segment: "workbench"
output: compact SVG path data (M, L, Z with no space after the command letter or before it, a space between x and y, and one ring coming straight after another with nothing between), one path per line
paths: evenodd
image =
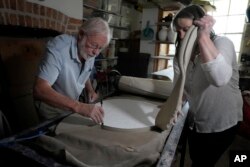
M172 163L174 162L176 153L178 148L180 137L181 137L189 107L187 102L183 107L183 115L179 117L177 122L176 123L172 128L166 140L163 149L162 147L162 152L156 166L159 167L171 167ZM48 167L52 165L61 166L61 167L72 166L70 165L58 162L57 160L40 153L40 152L32 147L29 147L29 140L25 140L27 141L17 142L13 142L4 146L1 150L5 147L4 152L6 152L6 149L11 150L13 154L13 156L17 155L27 160L28 159L29 159L31 164L35 162L38 164ZM40 128L41 131L42 127L50 126L52 125L47 125L53 122L47 122L48 124L43 124ZM35 128L34 130L33 128L29 133L34 133ZM5 157L8 155L7 153ZM4 160L8 160L8 157L7 159Z

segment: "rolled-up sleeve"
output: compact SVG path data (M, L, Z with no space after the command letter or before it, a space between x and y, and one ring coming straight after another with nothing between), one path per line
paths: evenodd
M232 76L233 70L233 62L236 61L236 55L233 43L228 38L224 37L220 37L213 41L216 47L219 51L219 55L212 61L205 63L201 64L201 66L205 73L206 77L210 83L218 87L227 84L230 80Z
M218 87L221 86L226 85L229 81L232 75L232 67L225 61L224 57L220 54L214 60L207 63L201 64L201 66L205 73L206 77L210 83Z

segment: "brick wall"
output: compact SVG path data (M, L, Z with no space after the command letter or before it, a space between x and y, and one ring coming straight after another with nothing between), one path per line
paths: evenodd
M77 32L80 25L81 25L82 21L74 18L69 17L61 12L51 8L37 4L25 1L26 0L0 0L0 25L14 25L28 27L46 29L50 29L63 33L73 34Z

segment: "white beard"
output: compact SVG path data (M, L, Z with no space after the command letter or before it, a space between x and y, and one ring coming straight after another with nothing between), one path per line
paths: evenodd
M80 41L82 42L78 42L77 47L78 45L78 51L79 57L81 57L86 60L91 57L91 56L87 54L84 50L85 46L85 40Z

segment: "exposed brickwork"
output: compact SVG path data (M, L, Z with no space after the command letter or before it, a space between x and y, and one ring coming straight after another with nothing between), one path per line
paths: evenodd
M36 28L51 29L52 29L62 33L74 34L78 32L79 27L82 23L82 20L80 20L73 18L68 17L68 16L61 12L51 8L37 4L32 3L24 0L1 0L0 3L0 25L13 25Z

